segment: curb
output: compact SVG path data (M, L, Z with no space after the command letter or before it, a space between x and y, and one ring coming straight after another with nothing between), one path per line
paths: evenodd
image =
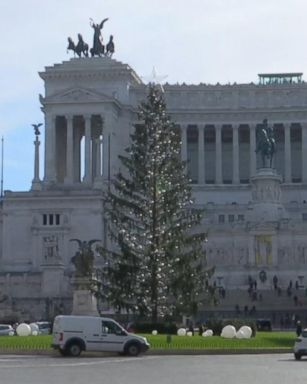
M161 356L192 355L233 355L256 354L280 354L291 353L294 351L290 348L277 348L273 349L231 349L227 350L223 349L184 349L180 350L176 349L152 349L146 352L145 355ZM0 355L33 355L52 356L56 357L60 356L57 351L51 350L43 350L13 349L0 349ZM91 357L108 357L112 356L117 355L117 353L95 352L84 352L84 356Z

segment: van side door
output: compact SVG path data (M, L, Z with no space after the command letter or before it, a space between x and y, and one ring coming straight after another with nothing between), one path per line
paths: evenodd
M98 351L102 350L101 347L101 320L98 318L91 318L86 320L86 323L83 324L84 333L83 334L83 338L86 344L86 350L89 351Z
M105 351L122 352L123 348L128 336L127 332L122 328L115 322L111 320L101 320L101 351Z

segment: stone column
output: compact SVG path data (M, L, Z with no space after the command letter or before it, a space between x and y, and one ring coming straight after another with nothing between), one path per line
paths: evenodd
M250 132L250 177L254 176L256 172L256 129L256 125L255 123L251 123L249 124Z
M238 184L240 183L239 170L239 139L238 134L239 126L238 124L234 124L232 125L233 131L233 172L232 183L234 184Z
M307 183L307 122L303 122L305 123L301 123L302 137L302 181L303 183Z
M272 251L271 249L272 255L272 265L274 266L278 265L278 246L277 241L276 234L273 234L272 237Z
M80 147L81 139L83 135L81 129L81 127L75 127L74 131L73 146L73 153L74 151L73 160L74 168L73 177L73 181L76 182L80 182L81 166L80 162L81 160L81 149Z
M285 159L285 182L287 183L291 183L292 179L291 172L291 166L292 168L291 161L291 142L290 133L291 123L284 123L284 133Z
M188 125L182 124L181 125L181 143L182 141L181 148L181 155L182 161L187 161L187 133Z
M215 142L216 148L215 171L216 171L215 182L217 184L222 184L222 144L221 137L222 125L218 124L219 125L215 125Z
M73 116L71 115L67 115L66 117L67 127L66 148L66 172L65 183L70 184L74 183L73 182Z
M39 137L37 134L34 143L35 147L34 166L34 177L32 181L32 190L41 190L41 182L39 176L39 148L40 144Z
M49 183L53 183L56 179L56 148L55 144L56 136L56 128L55 124L56 120L56 117L48 113L45 117L45 153L44 176L44 182Z
M102 131L103 135L102 139L103 141L102 146L103 152L102 156L103 162L103 166L102 164L103 169L102 171L104 180L109 180L113 171L114 173L115 169L112 170L112 158L111 156L112 152L112 148L115 143L111 141L116 139L115 133L116 131L114 118L112 114L105 114L103 117L103 129Z
M86 115L84 116L85 124L85 148L84 163L85 161L84 168L84 180L82 180L86 183L91 183L92 181L92 164L91 143L91 117L90 115Z
M95 188L99 188L102 187L103 181L102 183L101 164L101 150L102 142L101 137L99 137L95 140L96 148L96 173L95 177L94 186Z
M205 126L202 126L198 125L198 184L205 184L205 156L204 137L204 132Z
M248 262L247 262L250 266L255 264L255 241L254 234L249 234L248 243Z

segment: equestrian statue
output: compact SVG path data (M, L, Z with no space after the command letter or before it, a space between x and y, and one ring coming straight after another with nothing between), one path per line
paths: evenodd
M262 125L257 128L256 135L257 144L256 145L256 153L260 152L262 160L262 164L263 168L268 167L272 168L273 157L276 151L276 145L273 128L268 125L267 119L264 119ZM269 161L269 166L267 165Z

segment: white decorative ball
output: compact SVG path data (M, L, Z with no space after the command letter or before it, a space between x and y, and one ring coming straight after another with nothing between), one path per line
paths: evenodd
M205 332L203 332L202 336L205 337L209 337L213 336L213 331L210 329L206 330Z
M32 335L35 336L39 335L38 334L38 331L34 330L33 332L32 330Z
M236 331L235 327L231 325L228 325L223 328L221 333L221 337L228 338L234 338L236 335Z
M238 330L241 331L242 331L244 335L244 338L251 338L252 334L252 329L248 326L243 326Z
M14 331L10 331L8 335L10 336L14 336Z
M153 330L152 333L152 335L157 335L158 333L158 331L157 330Z
M29 325L25 323L22 323L17 326L16 332L18 336L29 336L31 333L31 329Z
M245 337L244 332L240 329L241 330L237 331L236 336L236 338L240 339L244 339Z
M182 328L179 328L177 332L177 335L180 336L185 336L186 334L186 329Z
M35 323L30 323L30 326L32 334L33 334L34 331L38 332L37 333L38 335L39 331L39 328L37 324Z
M185 334L190 337L194 335L193 334L192 331L189 331Z

